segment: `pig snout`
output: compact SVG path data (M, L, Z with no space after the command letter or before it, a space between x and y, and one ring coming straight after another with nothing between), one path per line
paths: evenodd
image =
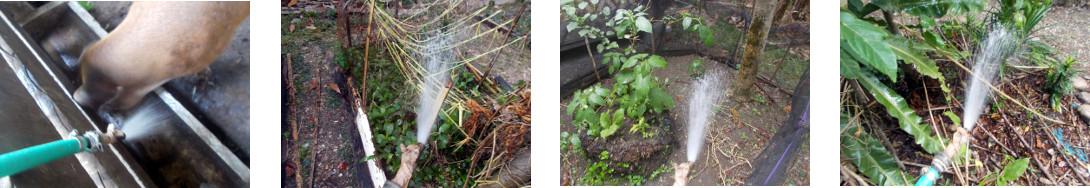
M117 84L110 81L106 74L103 74L98 68L90 66L82 66L80 71L83 84L74 92L73 97L80 105L91 108L94 110L100 110L101 107L110 102L116 97L118 89ZM83 56L81 56L80 61L87 65L87 64Z

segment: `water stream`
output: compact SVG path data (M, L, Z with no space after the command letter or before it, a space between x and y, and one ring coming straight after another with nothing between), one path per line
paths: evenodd
M417 135L418 143L422 144L426 143L437 118L438 109L442 104L443 101L439 101L441 90L445 88L444 84L448 78L448 73L451 68L451 61L455 58L453 52L450 48L451 42L451 34L438 33L434 37L427 39L421 47L422 66L425 70L423 79L422 88L418 101L416 123L417 121Z
M709 120L714 114L713 112L716 104L718 104L720 97L725 90L721 88L722 80L719 79L720 72L709 72L694 82L690 98L688 126L687 153L687 160L691 163L697 159L703 145L706 128Z
M970 77L969 87L966 93L964 107L964 120L962 124L966 130L971 130L981 114L991 90L985 83L990 83L994 78L1002 62L1011 53L1016 46L1016 40L1011 31L999 25L989 33L985 39L977 54L973 68L973 73L978 77Z
M169 116L169 111L162 106L156 105L158 104L145 103L136 108L127 118L126 116L119 126L120 130L126 134L126 140L138 140L152 135L163 126L167 124Z

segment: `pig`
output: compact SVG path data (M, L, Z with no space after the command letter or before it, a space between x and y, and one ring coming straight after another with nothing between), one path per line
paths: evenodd
M145 95L171 79L200 72L212 63L221 52L225 50L238 26L249 17L249 2L134 2L130 7L127 17L110 33L84 50L79 59L80 65L80 73L83 83L73 94L74 99L83 106L98 110L126 110L131 108L143 99Z

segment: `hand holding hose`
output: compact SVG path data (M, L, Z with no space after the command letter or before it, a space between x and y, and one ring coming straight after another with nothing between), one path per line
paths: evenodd
M416 161L419 156L420 152L420 144L412 144L414 145L403 146L399 146L402 152L401 159L401 163L399 168L394 178L390 181L398 186L403 187L407 187L407 183L411 178L413 171L415 167Z
M959 153L962 146L968 142L968 131L964 128L958 127L952 139L943 151L935 155L930 166L925 168L921 171L922 175L916 183L915 186L931 186L943 171L944 172L951 162L953 157Z
M687 175L689 172L691 165L691 163L687 162L675 165L675 175L674 179L675 181L673 185L674 186L685 186L687 182Z

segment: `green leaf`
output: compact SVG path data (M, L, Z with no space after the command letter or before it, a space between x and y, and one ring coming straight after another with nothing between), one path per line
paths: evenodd
M661 90L661 88L655 88L651 90L649 97L651 106L660 108L663 107L670 108L674 107L674 99L667 93Z
M625 84L629 83L634 80L634 79L636 76L636 74L628 73L617 73L615 77L617 82L620 83Z
M860 84L867 88L877 101L886 107L887 113L899 120L900 127L908 133L915 137L915 143L919 144L926 151L931 154L941 152L945 144L940 141L937 137L931 135L931 130L929 126L919 124L921 119L914 110L909 107L904 98L890 88L879 81L877 77L867 71L862 71L858 80Z
M685 17L682 22L683 28L683 30L687 30L690 27L692 20L690 17Z
M612 123L611 118L610 120L610 115L608 112L606 113L601 114L601 118L600 120L603 128L599 133L600 137L602 138L606 138L610 136L616 132L616 131L620 126L617 124Z
M961 127L961 122L962 120L957 115L950 111L945 111L947 112L942 113L951 119L951 121L953 121L955 125L955 127Z
M580 126L585 125L598 125L599 121L599 119L598 114L593 110L589 109L585 109L583 110L579 110L576 116L576 119L577 123L583 123L585 122L587 124L579 124Z
M359 163L363 163L367 161L375 159L384 158L388 156L392 156L392 154L388 154L389 153L385 154L379 154L373 155L363 158L359 160Z
M842 49L840 51L840 72L843 77L850 79L858 79L860 70L859 63Z
M581 105L577 104L573 103L570 103L567 108L567 114L571 115Z
M895 55L889 45L884 39L889 33L870 23L857 19L849 13L842 12L840 25L841 41L841 48L844 49L856 59L864 64L869 66L888 76L892 80L896 80L897 70Z
M623 108L615 111L612 118L613 118L613 120L612 124L615 125L620 125L623 121L625 119L624 116L624 110Z
M570 139L571 144L577 149L582 147L580 138L578 137L580 136L572 136Z
M937 18L945 16L948 12L952 12L955 14L959 14L969 12L975 12L983 9L985 3L981 0L876 0L872 3L882 8L883 10L896 12L903 11L910 14L920 16L928 16Z
M647 96L651 87L651 78L650 76L647 76L643 77L638 77L633 84L634 89L636 90L636 94L639 95L643 96Z
M714 35L710 30L708 27L698 24L696 24L698 25L693 27L699 27L698 31L700 36L702 40L705 44L706 46L710 46L715 42L714 39Z
M606 113L603 113L599 115L599 122L601 127L609 127L609 123L610 125L612 123L610 113L609 115L609 111L606 111Z
M568 32L570 32L577 28L578 28L578 23L576 22L569 22L569 23L566 27Z
M875 11L879 9L880 8L872 3L868 3L864 4L859 0L849 0L848 2L848 9L859 18L860 18Z
M895 160L880 142L857 125L850 123L846 115L841 114L841 128L840 143L842 144L841 153L853 162L860 171L874 183L881 186L904 186L913 185L909 182L915 182L915 179L910 175L906 174L900 170Z
M912 48L913 44L909 39L901 37L890 37L888 40L890 47L897 56L899 58L912 65L923 75L937 79L944 80L943 76L938 71L938 67L936 66L934 61Z
M634 66L641 60L638 58L632 57L634 58L630 58L623 64L622 68L626 69Z
M592 103L600 106L605 105L604 100L602 96L597 94L590 94L588 100Z
M638 29L638 30L649 33L652 33L652 25L649 20L648 20L644 17L640 16L642 17L637 17L637 19L635 21L636 26Z
M648 60L648 62L650 62L652 66L662 68L667 66L667 62L663 57L656 55L652 55Z
M1017 179L1027 170L1028 164L1030 162L1029 158L1024 158L1016 160L1005 166L998 179L997 183L1005 184L1009 181L1013 181Z
M918 50L934 50L925 44L916 44L906 38L900 37L891 37L889 40L890 47L898 56L900 58L906 62L912 64L917 71L918 72L924 75L938 80L943 91L948 94L951 91L946 86L945 79L940 72L934 61L923 54ZM950 99L950 95L944 95L948 101Z
M942 37L935 33L930 31L926 31L923 35L925 39L926 40L932 44L936 45L937 46L946 46L945 42L943 41Z

